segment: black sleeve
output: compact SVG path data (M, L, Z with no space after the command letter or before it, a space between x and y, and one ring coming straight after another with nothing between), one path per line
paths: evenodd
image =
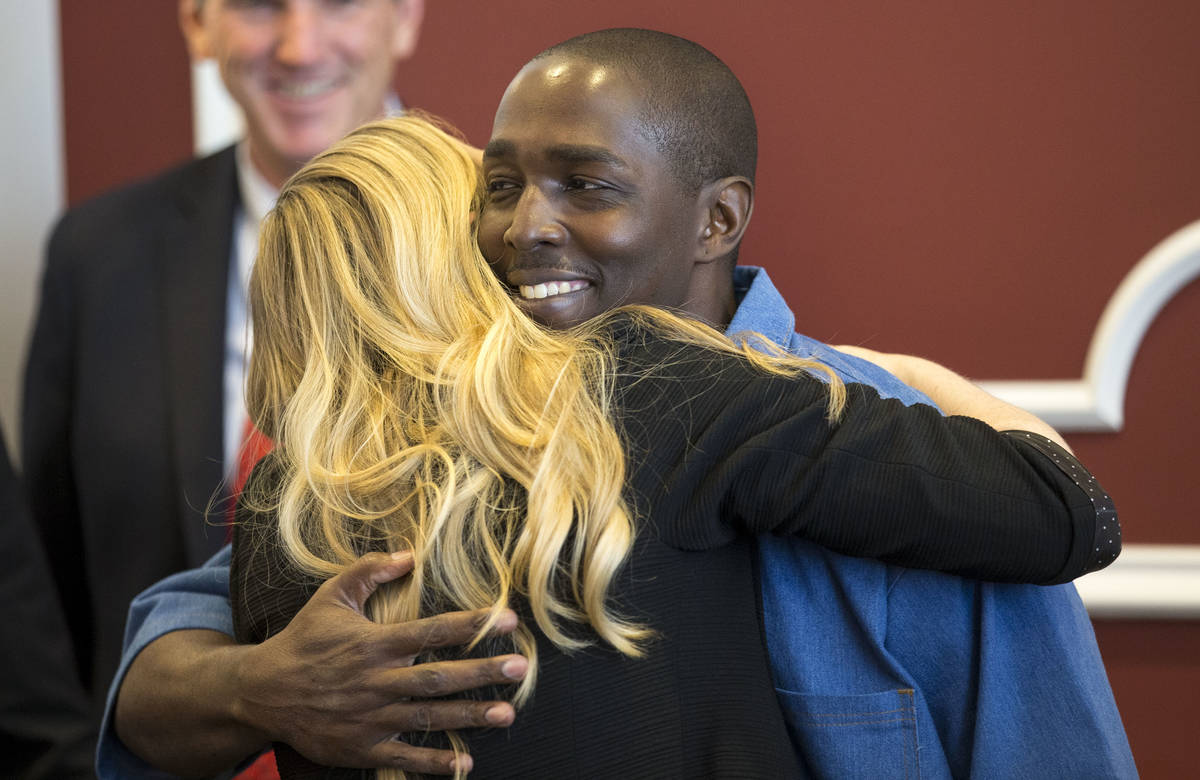
M1078 566L1083 574L1101 569L1112 563L1121 552L1121 529L1114 502L1086 467L1070 452L1046 437L1028 431L1012 430L1002 432L1019 445L1033 448L1044 456L1043 464L1051 461L1060 474L1052 475L1065 486L1068 481L1084 492L1091 502L1095 513L1094 520L1085 510L1078 519L1077 533L1071 559L1064 568L1063 576L1055 582L1069 581ZM1089 521L1093 529L1089 544L1078 544L1089 541L1087 535Z
M996 581L1050 584L1066 581L1111 562L1120 548L1119 528L1111 502L1080 463L1059 448L1048 456L1048 441L999 433L980 421L965 417L944 417L932 407L882 399L872 387L856 384L847 385L848 403L842 419L833 425L825 419L826 385L811 377L769 376L738 358L646 341L627 364L638 378L618 390L634 477L633 494L639 509L651 508L657 530L667 541L689 550L727 543L735 533L797 535L844 554Z

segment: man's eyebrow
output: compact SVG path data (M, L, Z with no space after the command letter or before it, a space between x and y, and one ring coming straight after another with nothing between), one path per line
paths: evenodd
M549 147L543 152L546 158L554 162L577 163L598 163L626 169L629 165L620 157L603 146L563 144ZM516 152L516 146L512 141L497 139L489 142L484 149L483 154L484 159L492 159L513 156Z
M628 168L626 161L605 147L585 145L560 145L549 148L546 152L546 156L552 161L572 163L599 163L621 168Z
M483 158L496 158L511 155L515 150L515 144L509 141L498 139L490 141L485 147L483 153Z

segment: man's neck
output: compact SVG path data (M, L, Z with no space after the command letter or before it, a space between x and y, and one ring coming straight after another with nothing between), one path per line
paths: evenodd
M265 176L253 162L249 142L244 140L238 144L236 151L237 175L242 208L255 226L273 206L278 195L278 188Z
M733 284L732 267L722 262L711 264L694 272L688 298L687 312L722 331L727 328L737 309L738 303Z

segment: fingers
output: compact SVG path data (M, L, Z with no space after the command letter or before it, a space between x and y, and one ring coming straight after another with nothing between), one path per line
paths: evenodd
M456 768L456 760L453 751L416 747L397 740L386 740L376 745L369 754L369 759L365 766L372 767L393 767L409 772L433 775L453 775ZM470 756L464 754L456 759L465 773L473 768L473 762Z
M397 656L414 656L423 651L431 649L468 645L493 615L489 608L467 612L451 612L417 620L387 625L383 629L381 641L389 652ZM517 616L512 610L506 609L497 613L490 635L504 635L515 629L517 624Z
M515 654L490 658L432 662L394 669L390 672L387 686L388 694L397 697L420 698L449 696L484 686L509 684L523 679L528 669L528 660L523 656Z
M367 553L343 572L332 578L322 585L318 592L342 602L361 614L366 601L381 584L391 581L409 573L413 567L413 558L410 552L399 552L391 554L377 553Z
M414 700L393 703L381 709L372 716L379 728L398 733L419 733L474 728L493 728L510 726L515 718L515 711L511 703L496 701L426 701Z
M512 705L506 702L452 702L431 701L398 703L379 713L378 722L387 724L398 732L395 738L378 743L369 753L366 767L396 767L406 771L440 775L453 774L458 763L465 772L474 768L470 755L462 755L456 759L452 751L415 747L402 741L401 735L406 732L424 732L471 728L504 727L511 725L516 715Z

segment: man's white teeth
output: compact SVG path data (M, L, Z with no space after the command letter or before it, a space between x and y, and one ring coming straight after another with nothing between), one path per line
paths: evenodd
M287 97L300 99L313 97L329 90L335 86L334 79L317 80L290 82L284 82L278 85L278 92Z
M565 281L541 283L534 285L520 285L519 292L523 299L540 299L583 289L588 283L582 280Z

